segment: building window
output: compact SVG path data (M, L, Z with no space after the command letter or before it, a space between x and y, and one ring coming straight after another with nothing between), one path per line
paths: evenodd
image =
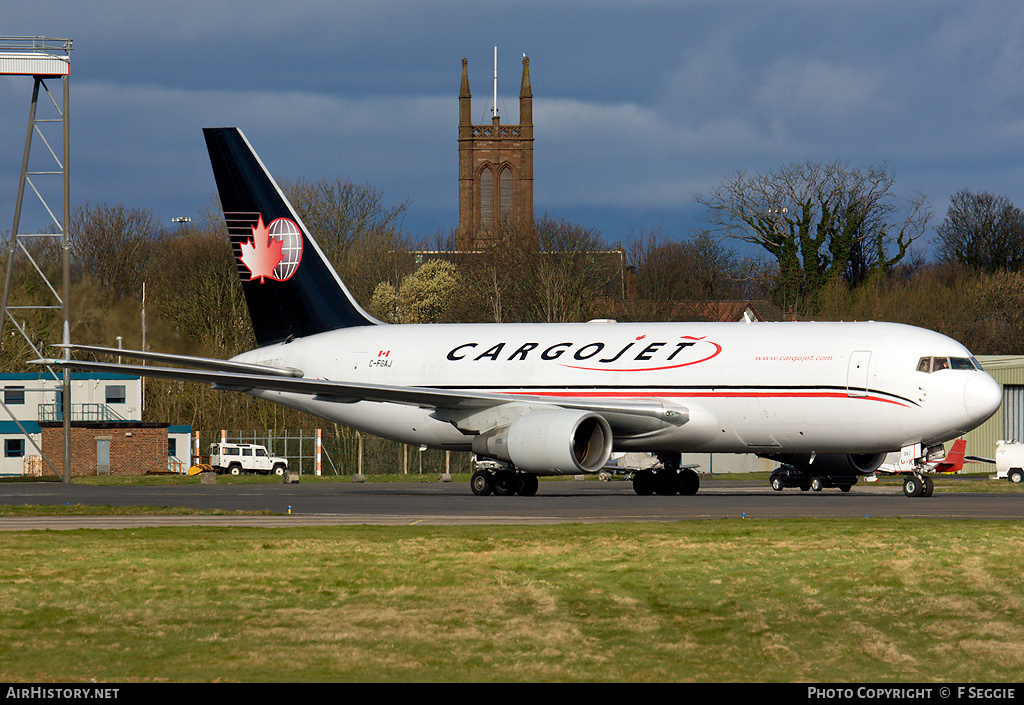
M481 172L479 181L480 185L480 228L486 230L492 230L495 225L494 190L494 174L490 167L485 167Z
M503 168L500 174L499 183L499 213L501 218L506 219L513 217L514 183L514 178L511 168Z
M106 404L124 404L126 401L126 389L125 385L107 385L105 389L106 395Z
M25 388L22 386L4 386L4 404L9 405L20 405L25 403Z
M169 436L168 441L168 457L175 457L176 453L177 439Z
M21 438L9 438L4 441L5 457L24 457L25 453L25 441Z

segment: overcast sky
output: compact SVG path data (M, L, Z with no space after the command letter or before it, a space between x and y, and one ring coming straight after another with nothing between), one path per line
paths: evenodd
M489 122L493 47L498 45L500 108L505 122L517 122L521 57L528 53L535 98L535 211L600 229L611 242L658 227L671 236L685 237L700 218L693 196L738 170L768 170L790 162L846 160L856 168L885 162L895 173L898 194L926 193L939 225L953 193L962 188L1003 194L1024 208L1024 4L1016 0L627 0L414 1L408 0L192 0L152 3L125 0L32 1L4 5L0 33L71 38L72 201L142 206L166 224L173 216L198 216L215 191L200 128L238 125L276 177L342 178L381 189L388 204L411 200L405 228L423 237L457 226L457 125L461 59L468 58L475 123ZM0 232L11 227L32 84L29 77L0 77Z

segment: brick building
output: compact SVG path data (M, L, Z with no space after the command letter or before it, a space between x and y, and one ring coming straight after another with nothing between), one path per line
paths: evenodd
M73 422L70 429L71 445L71 476L120 475L141 475L154 470L166 470L168 466L168 434L169 424L163 423L117 421L113 422ZM59 474L63 474L63 422L41 422L40 426L42 431L41 449Z
M459 103L458 156L459 197L459 249L466 251L480 251L495 239L499 224L506 222L533 223L533 152L534 132L532 112L532 93L528 57L524 56L519 101L519 124L502 125L495 105L492 111L492 120L490 125L473 125L472 120L472 98L469 87L468 62L464 59Z

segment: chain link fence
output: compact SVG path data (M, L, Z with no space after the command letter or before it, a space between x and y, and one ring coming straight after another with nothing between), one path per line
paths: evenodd
M320 429L320 474L325 475L349 475L471 473L471 454L467 452L424 449L369 435L342 427L333 427L328 429ZM317 429L278 429L274 430L225 430L221 432L226 442L259 444L266 447L270 455L288 458L290 471L313 475L317 470Z

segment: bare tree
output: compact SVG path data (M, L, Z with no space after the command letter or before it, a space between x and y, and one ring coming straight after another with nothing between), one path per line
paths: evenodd
M633 237L627 246L627 260L630 270L625 306L626 316L635 320L667 320L687 315L685 302L749 298L755 298L759 293L751 263L739 260L735 254L705 232L684 240L666 238L660 230L653 230L645 235Z
M383 193L377 189L343 180L320 179L315 181L299 180L282 183L282 188L300 217L357 300L368 302L377 284L382 281L390 281L397 286L401 279L411 271L411 260L406 254L412 247L411 239L402 232L402 222L410 202L406 201L389 206L384 203Z
M212 355L230 357L253 345L254 340L232 249L221 223L209 221L203 226L192 226L184 228L162 241L151 264L149 282L154 295L150 297L151 306L160 317L172 324L189 345Z
M610 251L599 231L566 221L545 216L533 223L539 253L533 260L533 279L536 283L535 313L530 319L551 322L584 321L592 317L601 300L609 294L609 285L621 278L621 256Z
M944 221L937 229L937 255L941 262L957 264L990 273L1001 270L1018 271L1024 267L1024 213L1005 196L997 196L988 192L972 193L964 188L953 195Z
M84 270L98 280L102 286L120 295L140 296L143 278L152 252L152 243L161 235L161 229L148 211L137 208L129 208L121 204L92 206L86 204L73 209L69 237L73 256Z
M916 194L901 205L893 192L895 177L885 166L856 169L837 161L827 164L810 162L788 165L776 170L752 175L740 171L706 194L697 194L697 201L708 208L708 234L737 239L760 246L778 262L777 302L785 308L814 308L817 293L831 277L843 277L855 285L874 272L883 272L903 258L912 242L922 234L931 215L924 195Z

